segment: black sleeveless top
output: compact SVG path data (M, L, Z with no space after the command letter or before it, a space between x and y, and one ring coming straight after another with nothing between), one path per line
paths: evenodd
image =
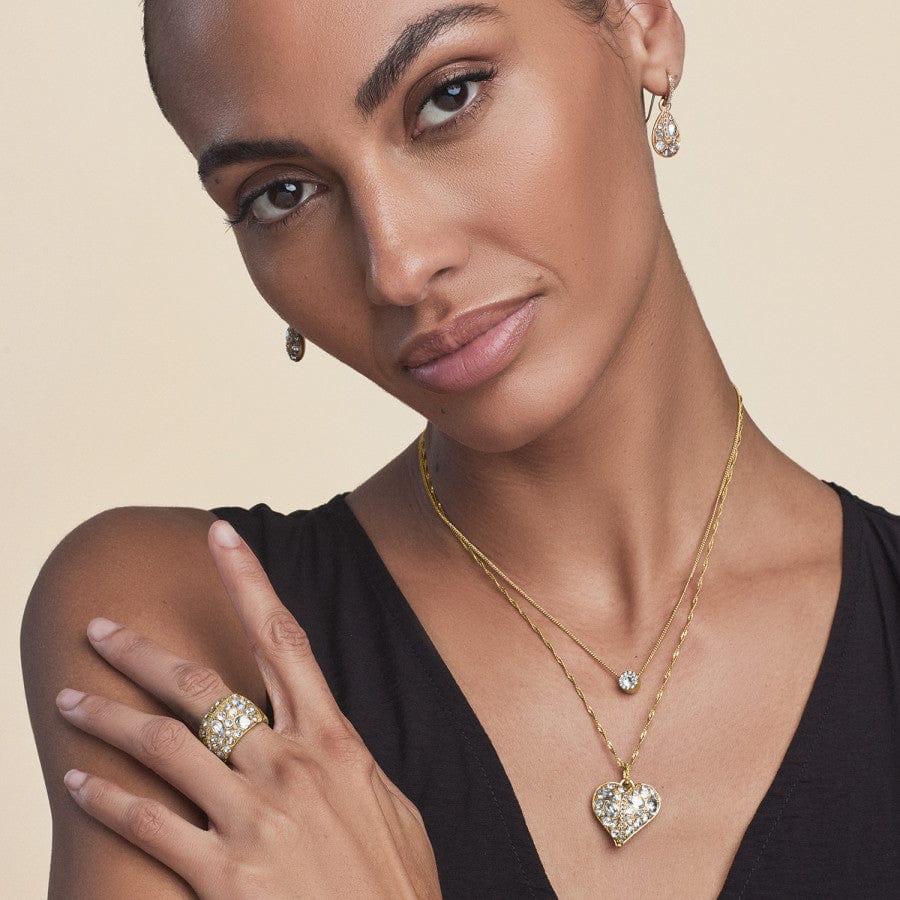
M319 508L283 515L262 504L251 509L221 508L212 511L233 524L259 558L280 597L307 632L318 661L338 703L385 772L421 811L435 852L443 893L448 898L555 897L502 764L484 729L342 495ZM721 897L900 897L900 815L900 744L896 733L900 706L900 518L864 501L837 485L829 484L840 496L844 514L842 583L830 635L805 710L777 774L744 835L723 888Z

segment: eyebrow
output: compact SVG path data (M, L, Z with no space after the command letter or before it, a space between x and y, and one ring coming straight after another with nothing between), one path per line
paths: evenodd
M370 117L386 100L404 74L426 47L451 28L464 22L505 18L505 13L493 5L482 3L470 3L443 6L408 24L403 30L357 91L355 105L364 117ZM313 155L308 147L300 142L291 140L216 141L201 152L198 164L198 174L201 182L206 182L215 170L228 166L248 162L285 159Z
M404 73L426 47L449 29L464 22L480 20L505 18L505 14L495 6L482 3L452 5L441 7L407 25L359 89L356 96L356 106L367 118L385 101Z
M229 141L213 143L202 152L198 165L198 174L201 181L205 182L215 170L230 165L271 159L275 160L312 155L308 147L300 142L288 140L257 140L253 141Z

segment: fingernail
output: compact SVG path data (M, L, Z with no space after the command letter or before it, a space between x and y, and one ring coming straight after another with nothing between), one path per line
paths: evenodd
M233 527L227 521L219 520L212 525L212 536L215 543L224 548L229 549L237 548L241 544L241 539Z
M89 638L94 641L100 641L121 628L119 624L104 618L96 618L91 621L87 628L87 634Z
M56 696L56 705L62 710L71 710L86 696L84 692L68 689L64 689Z
M76 791L82 787L87 778L87 774L77 769L70 769L65 775L63 780L67 788L71 791Z

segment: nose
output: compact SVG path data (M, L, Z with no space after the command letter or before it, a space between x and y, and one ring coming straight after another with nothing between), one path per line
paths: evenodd
M414 176L408 172L394 172L391 176L382 170L376 175L370 174L354 198L353 207L365 261L365 283L367 295L371 302L381 305L410 306L423 301L437 281L448 278L465 266L468 258L468 243L450 194L431 191L421 175Z

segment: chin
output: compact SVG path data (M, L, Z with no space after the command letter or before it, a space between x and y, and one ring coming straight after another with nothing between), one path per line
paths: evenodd
M577 416L595 389L602 369L594 355L589 366L561 366L558 360L531 361L531 366L524 359L496 378L476 390L452 395L430 395L424 398L420 389L414 398L408 395L399 398L425 416L432 425L456 443L474 451L484 453L511 453L552 437Z

